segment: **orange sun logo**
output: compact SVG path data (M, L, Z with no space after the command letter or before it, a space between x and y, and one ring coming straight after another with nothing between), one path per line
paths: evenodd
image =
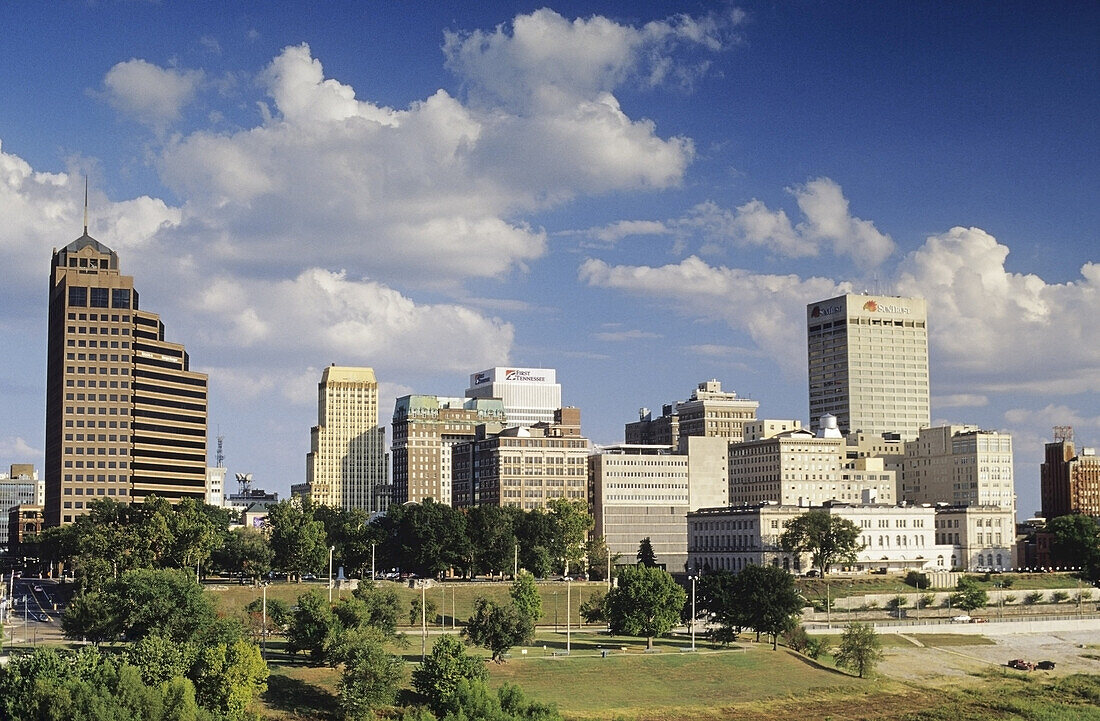
M870 312L876 312L878 308L877 302L873 300L869 300L863 305L863 310Z

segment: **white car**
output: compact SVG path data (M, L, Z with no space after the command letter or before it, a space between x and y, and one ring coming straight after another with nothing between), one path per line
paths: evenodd
M952 618L952 621L958 623L968 623L971 621L971 617L969 615L963 614Z

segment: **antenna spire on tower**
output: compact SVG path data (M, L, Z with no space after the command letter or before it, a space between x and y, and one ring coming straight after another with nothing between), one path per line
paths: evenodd
M83 232L86 237L88 234L88 176L85 174L85 187L84 204L83 227Z

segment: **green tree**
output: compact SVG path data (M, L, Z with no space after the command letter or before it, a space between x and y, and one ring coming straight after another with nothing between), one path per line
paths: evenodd
M174 678L185 676L190 668L195 654L195 648L190 644L182 644L161 635L150 635L129 645L124 654L126 662L138 669L144 682L149 685L158 685L169 681Z
M1054 535L1051 549L1053 560L1057 563L1068 566L1082 568L1085 576L1093 582L1100 580L1100 524L1092 517L1080 513L1053 518L1048 522L1046 530Z
M488 675L483 660L467 655L463 645L455 636L443 635L438 638L430 653L419 667L412 672L412 687L426 699L429 706L434 713L441 715L456 710L455 695L460 682L473 680L484 681Z
M974 579L964 576L957 581L956 592L951 595L951 604L955 607L968 612L984 607L988 604L988 593Z
M738 609L736 613L744 625L751 626L758 634L762 632L772 636L773 650L777 648L777 636L795 625L804 602L798 592L791 574L777 566L750 565L735 576L733 599Z
M365 623L378 629L388 636L396 634L397 622L400 611L400 600L396 591L391 587L382 587L371 582L360 584L353 592L353 597L363 602L366 608L366 614Z
M453 567L463 568L469 565L470 545L466 530L466 517L461 511L428 498L419 503L391 506L385 517L378 521L386 534L385 541L386 552L402 570L412 571L423 576L433 577Z
M579 609L579 616L587 623L598 623L607 621L606 610L606 593L602 591L597 591L591 595L580 604Z
M513 604L501 605L484 597L479 597L475 603L475 611L468 621L463 633L470 642L490 650L492 660L502 664L504 654L514 646L522 643L533 634L532 622L530 618L518 612Z
M385 651L383 644L385 637L375 629L345 632L331 655L331 662L342 665L340 678L337 684L339 705L348 719L371 719L373 710L379 707L392 704L404 680L404 664L399 658Z
M535 625L542 616L542 604L541 597L533 576L528 572L522 570L512 583L510 591L512 602L518 612L530 620L531 635L522 642L527 643L533 639Z
M239 573L256 581L271 571L275 553L268 541L258 529L247 527L241 527L225 534L222 545L213 552L213 561L219 567L231 573Z
M649 537L644 537L640 543L636 556L638 564L648 567L656 567L657 563L655 554Z
M171 541L166 554L172 567L191 569L198 568L206 564L215 548L221 546L224 540L213 520L204 510L205 504L199 500L188 498L177 503L166 516L167 524L167 533Z
M841 637L840 643L834 655L837 666L858 672L859 678L864 678L867 673L871 672L883 656L878 636L871 625L859 623L850 623Z
M420 626L423 622L430 623L434 623L438 608L434 600L425 596L422 609L422 600L420 596L415 596L411 601L408 616L410 626Z
M618 586L608 593L605 607L608 620L613 633L641 636L647 638L647 648L653 648L653 637L666 635L679 620L686 598L686 592L673 579L671 575L662 569L637 566L624 568L620 571Z
M697 607L706 613L709 621L718 624L723 631L722 637L736 637L745 625L749 625L746 620L747 610L738 598L739 587L735 575L731 571L720 570L705 574L699 580L697 586Z
M586 557L590 580L597 581L607 581L609 570L613 578L615 574L615 566L622 559L622 554L616 553L609 554L605 538L601 536L593 536L586 543Z
M838 563L853 562L862 547L859 542L861 531L853 522L833 514L826 510L811 510L787 522L784 530L780 537L780 545L785 552L797 554L810 553L811 563L824 576L831 565Z
M298 608L293 613L287 632L287 651L293 654L306 650L314 663L324 663L326 659L326 649L332 641L332 637L342 630L339 623L326 599L317 590L311 590L298 597Z
M228 644L214 644L202 647L197 654L189 676L194 680L197 702L202 706L216 711L229 721L238 721L247 717L248 710L258 696L266 690L269 671L257 645L244 641L238 641Z
M556 559L561 560L564 574L569 575L570 563L580 563L584 557L584 544L588 531L594 527L594 519L588 514L587 502L559 497L550 500L547 504L552 521L553 535L550 549Z
M495 572L501 573L512 570L516 557L518 541L515 530L516 511L523 512L519 509L490 505L481 505L470 508L467 513L467 532L471 541L470 550L470 569L472 574L487 574Z
M180 570L135 569L124 573L116 580L109 582L100 593L92 591L77 595L61 619L67 637L113 641L123 636L132 641L153 634L164 635L176 641L187 641L215 622L213 602L206 597L193 574Z
M328 547L323 524L313 518L313 511L308 502L301 502L297 499L284 501L269 507L267 521L270 543L274 556L273 561L275 568L299 579L306 572L319 572L327 565Z

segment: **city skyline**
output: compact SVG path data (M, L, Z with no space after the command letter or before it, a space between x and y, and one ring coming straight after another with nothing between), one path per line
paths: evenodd
M1091 329L1100 306L1095 230L1100 212L1097 113L1100 96L1100 9L1067 4L974 6L697 4L537 3L371 7L335 2L323 11L207 3L182 7L106 4L16 5L0 9L5 26L26 29L0 46L0 202L7 296L0 318L4 339L0 384L9 409L0 425L1 463L44 463L47 272L50 252L80 237L84 172L91 176L90 235L114 250L198 371L210 375L209 449L221 432L229 467L282 494L303 479L318 374L331 363L376 368L382 423L388 424L395 398L412 393L458 396L478 369L510 365L556 369L564 403L582 409L584 435L601 444L618 442L640 407L660 407L710 377L760 404L759 418L807 419L805 304L853 291L919 296L927 299L933 425L964 422L1013 434L1020 516L1039 508L1039 465L1053 425L1073 425L1080 446L1100 445L1100 336Z

